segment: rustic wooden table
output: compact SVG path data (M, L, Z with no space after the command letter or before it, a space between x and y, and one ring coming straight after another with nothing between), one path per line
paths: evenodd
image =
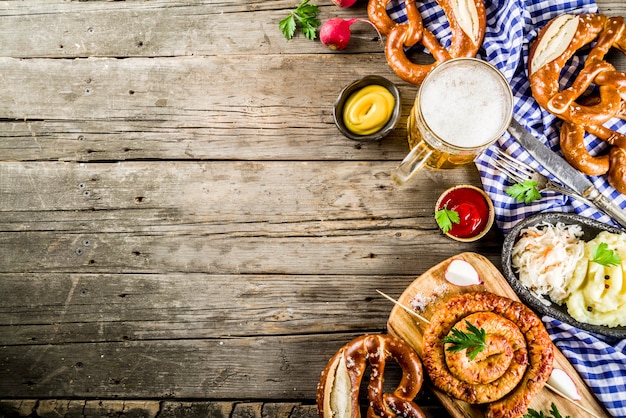
M24 416L196 416L225 417L316 417L314 398L320 372L334 352L353 337L370 332L385 332L391 304L376 293L376 288L397 297L414 278L442 260L463 251L478 251L499 267L502 238L496 227L478 244L458 244L440 234L433 216L435 199L445 188L462 183L481 184L474 166L447 172L423 171L415 182L399 189L389 175L408 150L404 126L416 89L393 75L371 26L356 23L350 48L337 54L299 35L287 42L277 25L297 1L91 1L35 0L0 2L0 408L0 414ZM332 121L332 104L343 85L367 74L383 75L397 84L402 96L402 118L393 135L378 143L353 142L341 136ZM320 18L366 16L364 2L343 11L327 0L319 2ZM448 415L425 388L418 398L430 418ZM622 0L597 0L605 14L626 14Z

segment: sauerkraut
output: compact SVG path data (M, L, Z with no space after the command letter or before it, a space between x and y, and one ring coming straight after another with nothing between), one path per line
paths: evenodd
M567 285L572 276L578 262L584 255L584 242L579 238L584 234L580 225L572 225L543 223L536 226L523 229L520 234L520 238L512 249L512 265L518 275L519 281L548 306L551 302L543 296L548 296L552 301L561 304L568 298L569 293Z

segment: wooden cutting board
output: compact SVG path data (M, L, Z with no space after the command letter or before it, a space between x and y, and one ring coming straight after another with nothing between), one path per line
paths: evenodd
M519 299L499 270L486 258L476 253L462 253L436 265L416 279L403 293L398 300L402 304L413 309L428 320L438 307L453 296L463 293L478 291L486 291L518 301ZM427 325L414 316L408 313L401 307L396 305L392 310L388 322L389 333L401 338L410 344L421 357L423 333ZM574 381L582 397L578 403L599 417L610 417L563 354L555 346L554 368L564 369ZM531 403L530 408L544 412L548 417L552 402L555 403L564 418L568 415L573 418L591 415L564 398L544 387ZM455 259L462 259L473 265L484 283L479 285L460 287L452 284L445 280L444 273L449 263ZM484 418L484 407L474 405L452 398L440 390L433 388L435 394L454 418Z

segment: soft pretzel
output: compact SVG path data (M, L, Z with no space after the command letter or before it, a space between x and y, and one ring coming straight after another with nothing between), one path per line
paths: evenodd
M405 0L405 8L407 16L407 23L396 23L388 15L386 7L390 0L368 0L368 18L383 36L387 36L385 52L388 63L393 70L401 79L416 85L420 84L428 73L438 64L453 58L466 57L475 57L483 41L486 25L486 13L484 4L482 0L471 0L467 1L453 0L437 0L448 20L452 34L450 49L445 49L430 30L425 28L415 0ZM405 48L411 47L421 42L426 49L430 51L435 61L431 64L415 64L406 56Z
M423 337L423 355L424 367L435 386L451 396L473 404L487 404L486 417L518 417L525 413L532 398L541 390L551 373L554 353L552 342L540 319L528 308L519 302L487 292L473 292L453 297L434 313ZM449 351L450 343L442 342L453 328L465 332L468 322L486 333L486 347L473 360L468 357L466 348L456 354Z
M610 169L609 167L608 179L609 183L613 185L621 194L626 194L626 187L622 187L626 184L626 149L619 147L612 147L609 153Z
M413 349L400 339L390 335L376 334L368 334L354 339L341 348L329 361L321 376L317 389L317 405L320 418L360 418L359 397L360 385L368 364L371 368L368 390L369 406L368 417L388 417L425 418L423 412L413 401L423 383L422 363ZM402 379L393 393L384 393L383 387L385 366L388 360L394 360L402 369Z
M585 127L568 121L564 121L561 129L560 138L560 143L561 149L565 158L573 167L586 174L596 176L602 175L607 173L609 169L609 158L608 154L597 156L592 156L586 148L584 141Z
M574 15L564 14L550 21L540 32L529 53L528 68L532 93L539 105L564 121L560 135L560 146L566 160L583 173L596 176L612 172L608 177L609 183L622 193L626 193L626 177L616 174L622 171L620 167L612 167L612 164L618 164L625 159L607 155L591 156L585 147L584 138L586 132L596 136L611 145L626 149L626 135L606 128L603 124L613 118L625 118L626 82L626 74L618 71L608 62L604 61L605 56L611 48L617 48L626 54L626 27L623 17L609 17L599 14L588 14ZM560 75L565 65L578 50L593 43L582 69L569 87L560 90ZM597 92L587 94L592 87L596 87Z
M604 56L612 46L620 47L624 36L624 21L622 17L608 17L598 14L569 15L565 14L550 21L541 31L530 49L528 62L530 83L533 95L540 106L561 118L581 125L601 124L615 116L620 109L620 93L626 94L626 75L617 71L611 64L603 60ZM576 77L572 85L561 92L559 88L559 81L562 70L570 58L580 49L597 39L596 43L586 59L584 67ZM593 82L599 87L599 101L592 105L583 105L575 102Z

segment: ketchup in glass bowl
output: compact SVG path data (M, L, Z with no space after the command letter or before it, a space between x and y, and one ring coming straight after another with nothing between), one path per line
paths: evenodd
M471 185L460 185L451 188L442 193L437 202L435 208L437 223L445 234L451 238L463 242L470 242L478 240L488 232L493 224L495 215L493 205L490 199L482 189Z

